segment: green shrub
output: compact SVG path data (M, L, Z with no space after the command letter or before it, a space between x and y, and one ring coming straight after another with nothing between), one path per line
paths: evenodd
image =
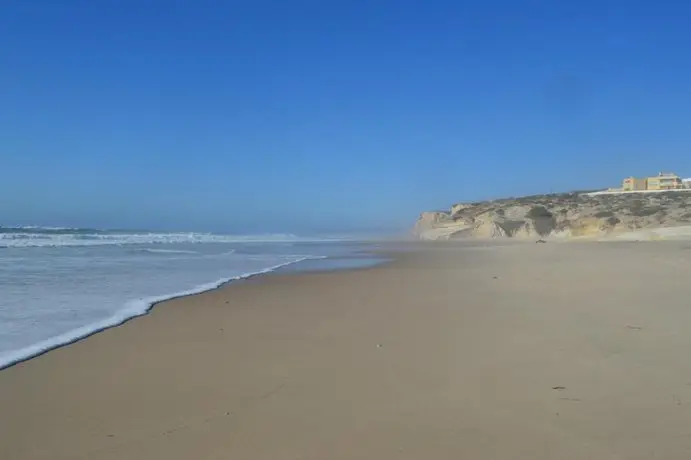
M535 206L530 209L526 215L529 219L548 218L552 218L553 214L549 210L543 206Z
M621 220L619 218L612 216L607 219L607 224L611 226L615 226L620 223L621 223Z
M662 211L662 208L658 206L652 206L654 207L644 208L638 208L640 207L635 208L631 207L631 214L638 217L643 217L650 216L656 214L661 211Z

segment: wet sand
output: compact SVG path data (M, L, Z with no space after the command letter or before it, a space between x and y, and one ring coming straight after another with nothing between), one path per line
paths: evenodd
M529 244L487 248L435 243L399 256L395 262L381 267L351 271L263 276L202 294L161 303L150 314L0 372L0 460L136 459L305 459L691 459L691 243L645 243Z

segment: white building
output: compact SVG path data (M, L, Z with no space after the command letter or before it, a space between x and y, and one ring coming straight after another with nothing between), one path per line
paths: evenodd
M685 178L687 179L682 179L682 185L683 183L684 188L691 189L691 178Z

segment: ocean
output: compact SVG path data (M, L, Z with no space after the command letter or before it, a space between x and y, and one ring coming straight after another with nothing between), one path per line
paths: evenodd
M290 234L230 235L203 233L174 233L35 227L0 227L0 369L146 313L154 303L175 297L206 291L231 281L278 270L320 270L368 266L382 261L362 254L367 244L364 239L348 237L303 237Z

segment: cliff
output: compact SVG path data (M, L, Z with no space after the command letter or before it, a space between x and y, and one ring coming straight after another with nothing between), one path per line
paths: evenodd
M463 237L536 239L545 238L607 238L653 239L678 236L691 236L691 192L683 191L660 193L640 193L601 195L590 195L577 192L503 199L453 205L449 211L423 212L416 223L413 232L418 238L430 240L450 239Z

